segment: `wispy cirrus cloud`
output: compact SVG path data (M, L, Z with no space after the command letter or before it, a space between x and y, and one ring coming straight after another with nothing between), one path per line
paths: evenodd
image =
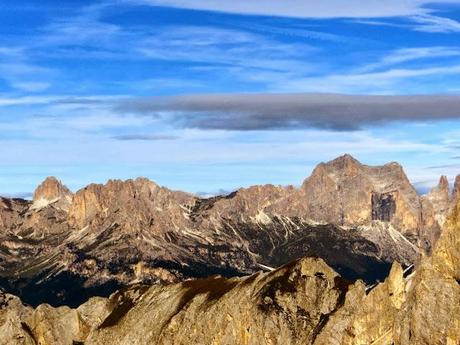
M416 47L396 49L382 56L377 62L368 64L358 69L361 71L372 71L387 67L417 60L430 60L437 59L438 61L443 58L454 57L460 57L460 47L436 46Z
M222 73L222 78L232 76L247 82L264 82L265 78L251 78L253 69L265 75L279 73L297 73L302 74L319 68L316 63L308 62L306 58L318 50L307 42L287 42L270 36L264 31L204 25L163 25L159 27L142 26L133 28L105 22L101 19L103 9L97 8L94 12L86 11L79 15L54 21L39 30L33 39L27 40L15 49L20 50L23 56L32 59L56 59L60 60L73 59L93 61L125 61L131 64L151 62L177 64L183 69L188 69L190 74L194 73L191 79L182 78L182 84L177 77L152 77L141 80L127 80L114 83L120 87L138 82L139 89L150 90L154 82L160 83L167 88L183 88L188 85L194 87L203 84L203 79L210 78L210 73L204 75L192 72L200 68L206 69L219 68ZM17 66L8 63L9 71L4 77L11 76L8 80L10 85L24 91L42 91L50 85L49 78L45 81L44 71L50 68L23 63L24 72L12 73ZM36 78L29 81L26 77L26 67L31 71L36 66ZM303 33L315 38L324 37L321 32ZM335 35L323 33L329 39L336 39ZM5 53L13 53L13 51L5 50Z
M400 82L438 73L445 75L455 75L457 70L452 60L447 64L428 66L416 69L391 67L406 62L458 56L458 49L451 47L433 47L403 48L377 52L383 56L375 61L341 61L343 56L337 55L337 61L323 56L324 50L318 40L341 45L365 39L358 37L348 37L325 31L320 24L313 30L287 25L239 22L223 26L206 24L182 24L151 26L143 25L129 26L113 21L107 22L105 15L116 9L118 5L139 5L148 3L127 0L122 2L103 2L98 5L84 7L76 11L76 15L53 20L42 28L24 46L6 49L4 53L11 54L19 50L32 59L86 59L90 61L121 61L131 64L173 64L184 75L180 78L175 75L149 75L121 81L100 81L101 86L106 85L117 89L130 88L145 93L158 91L162 84L166 93L174 90L195 92L204 90L211 80L223 84L238 83L243 84L245 89L257 88L262 91L283 92L301 92L398 93L394 90ZM54 79L49 68L30 63L24 66L42 68L40 73L10 73L7 81L11 87L24 92L36 92L45 91L63 80L71 87L85 89L80 81L66 80L66 73ZM337 11L333 11L332 16L353 16L369 10L377 17L377 13L382 10L380 3L374 2L365 5L355 0L346 8L331 0L327 0L327 5L310 3L301 5L296 11L309 11L313 18L337 4ZM424 2L417 1L400 4L392 9L401 15L407 10L407 18L418 18L420 27L435 18ZM211 2L163 1L152 1L148 4L188 8L213 6ZM223 11L231 11L235 8L236 13L245 6L237 2L224 5ZM265 0L267 8L278 9L277 1ZM264 12L264 7L258 2L245 4ZM88 80L94 89L94 80Z
M417 24L413 28L414 30L423 32L434 33L451 33L460 32L460 22L450 18L433 15L422 15L411 17L411 20Z
M401 18L405 20L396 22L385 20L359 19L352 20L354 23L375 26L384 26L405 29L420 32L440 34L455 33L460 32L460 22L454 19L438 15L426 13L427 14L413 15Z
M450 5L438 6L442 0L387 1L329 0L316 2L295 0L212 1L202 0L104 0L88 7L83 3L47 4L45 9L29 0L25 0L19 5L8 5L8 10L29 2L34 9L25 16L14 11L14 33L9 22L0 24L0 62L3 66L0 83L0 141L7 148L2 157L2 168L11 167L11 172L0 190L9 189L14 178L16 191L28 190L20 182L29 180L39 164L47 171L66 166L74 181L92 182L105 178L143 174L155 178L162 170L167 185L190 190L213 190L263 182L296 183L306 176L312 165L348 151L369 164L380 164L390 160L401 160L416 182L435 181L441 169L434 171L425 166L448 166L450 157L458 156L458 144L442 142L446 128L459 126L458 101L454 96L434 96L435 93L458 93L459 48L456 42L458 14ZM424 96L373 97L368 94L417 94L428 94ZM17 165L31 165L25 179L19 175ZM100 165L101 175L90 175ZM360 27L357 21L378 27ZM457 168L451 167L445 170L453 174ZM191 186L191 180L200 182L199 186ZM29 20L32 13L38 20Z
M0 97L0 107L7 107L25 105L27 106L34 105L48 104L54 101L58 101L61 97L53 96L12 96L8 97Z
M438 165L426 167L426 169L435 170L444 170L454 168L460 168L460 164L441 164L443 165Z
M438 67L437 65L433 67L415 68L391 68L381 71L364 72L356 71L347 72L342 74L332 74L315 77L298 78L285 81L274 86L280 91L289 92L297 91L314 92L358 93L390 94L401 93L399 87L402 82L414 82L419 78L434 76L454 76L460 74L460 65L450 65L443 67Z
M28 92L33 92L42 91L48 89L51 84L51 80L56 76L57 71L53 69L39 66L26 61L19 61L17 62L10 60L0 62L0 79L2 79L8 83L15 89Z
M237 0L221 2L217 2L212 0L126 0L127 2L157 6L163 6L197 10L224 12L235 14L252 15L275 16L301 18L366 18L381 17L404 16L418 14L423 14L428 11L423 5L429 2L427 1L412 0L406 1L390 0L386 1L372 0L364 1L354 0L350 0L345 3L340 0L307 1L297 0L286 0L282 1L274 0Z
M123 135L118 135L111 137L114 139L121 141L162 141L175 140L179 139L179 136L160 134L121 134Z
M31 140L43 140L47 141L60 140L75 140L80 141L93 140L97 138L123 135L128 131L135 133L155 128L157 121L153 116L140 116L132 114L122 114L114 112L108 98L103 98L98 102L94 102L90 99L73 100L73 103L67 103L69 99L54 97L47 99L43 99L39 104L34 98L30 99L33 112L22 110L29 109L25 99L19 104L10 104L4 107L0 107L0 139L15 140L19 138L24 141Z
M344 42L362 41L362 39L356 39L356 37L351 36L347 36L325 32L319 30L313 26L305 28L306 27L288 27L284 25L272 25L256 24L249 22L233 23L229 22L224 24L247 31L264 34L273 34L275 35L313 40L333 42Z
M152 59L174 61L182 61L196 63L204 63L216 66L226 66L256 68L260 70L287 70L292 71L296 69L299 73L311 68L309 63L304 62L301 58L313 53L315 49L307 43L299 44L281 42L253 33L239 30L200 26L181 26L168 28L157 35L138 42L136 51L148 58Z

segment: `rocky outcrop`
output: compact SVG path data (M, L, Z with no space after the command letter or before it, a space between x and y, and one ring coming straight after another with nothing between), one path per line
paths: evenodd
M431 250L433 244L436 243L440 233L440 229L444 223L447 215L452 205L448 181L446 176L442 176L439 181L438 185L432 189L429 193L420 198L422 210L422 227L419 236L419 241L426 248L428 252Z
M424 257L419 265L405 270L397 263L393 264L390 274L383 283L367 286L361 281L351 282L343 278L318 258L306 258L294 261L272 272L255 274L247 277L225 279L219 276L168 285L143 286L139 285L118 291L107 299L93 298L76 309L51 307L42 305L35 309L23 305L14 296L0 295L0 330L5 344L90 345L115 344L159 344L222 344L273 345L280 344L343 345L347 344L406 345L458 344L460 340L460 204L455 206L445 222L443 231L432 256Z
M460 205L456 204L445 224L443 231L432 256L424 258L417 267L415 272L404 272L399 265L395 264L385 283L377 286L365 296L358 297L358 304L355 295L347 294L347 299L350 303L345 302L343 310L336 314L325 329L321 343L340 344L458 344L460 340L460 242Z
M460 175L457 175L455 179L454 185L451 198L451 204L455 204L458 203L460 195Z
M38 186L34 193L33 198L33 202L32 209L40 209L49 205L50 204L54 204L55 207L60 208L67 211L72 201L73 195L71 191L58 180L54 177L48 177Z
M424 198L430 202L433 207L434 212L437 222L441 225L443 224L448 213L451 205L450 201L450 197L449 184L446 176L442 176L439 181L438 185L429 192Z
M12 199L0 197L0 234L4 234L8 231L15 228L20 217L19 215L24 214L30 206L30 202L20 199Z
M23 336L38 340L45 344L71 345L80 342L86 344L267 344L301 344L312 343L318 335L326 318L334 314L343 304L349 283L341 278L320 259L304 259L292 263L268 274L257 274L249 277L228 279L213 277L204 280L190 281L170 286L136 287L115 293L107 301L96 298L73 310L63 307L55 309L43 304L34 310L23 306L4 305L0 313L9 312L2 319L28 329ZM19 342L8 334L11 345Z
M397 229L408 237L416 238L421 226L421 209L419 197L407 178L401 166L396 163L391 163L378 167L374 167L363 165L349 155L345 155L327 163L322 163L313 171L312 175L303 182L301 189L307 204L307 214L313 219L324 222L352 226L366 224L373 220L378 220L389 222Z
M172 227L178 228L173 224L182 225L185 219L183 215L185 205L191 205L196 198L192 195L163 188L145 178L125 181L111 180L105 185L92 184L76 193L69 211L69 221L72 226L79 228L96 223L103 223L109 217L111 222L115 222L134 231L151 227L157 233L165 232Z
M460 340L460 261L460 205L456 204L451 212L432 256L423 260L416 272L405 284L405 296L406 301L401 307L394 321L392 332L395 343L400 344L458 344Z
M48 178L36 191L34 201L1 199L0 210L0 285L34 306L44 301L56 306L64 304L75 307L94 295L107 296L121 287L137 283L171 283L218 274L227 277L247 275L263 269L268 271L304 256L320 257L347 280L362 279L369 284L386 277L394 260L400 262L404 268L417 261L421 252L428 252L438 236L444 210L440 196L445 189L425 198L419 197L398 164L392 163L379 167L364 166L348 154L329 162L320 164L299 188L268 185L240 189L228 195L204 199L187 193L169 190L143 178L124 181L112 180L104 184L92 184L73 194L56 179Z
M220 198L214 202L207 213L210 217L219 215L226 218L244 217L245 221L256 218L263 219L265 215L271 215L298 216L318 223L348 226L357 226L371 223L374 219L390 223L398 230L409 237L416 238L422 226L422 211L418 194L407 178L401 166L396 163L390 163L379 167L365 166L348 154L326 163L321 163L313 171L310 177L305 180L299 190L293 187L282 187L270 185L252 187L236 191L231 198Z

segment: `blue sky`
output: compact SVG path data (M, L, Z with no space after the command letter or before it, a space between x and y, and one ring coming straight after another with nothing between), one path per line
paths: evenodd
M399 161L418 188L423 191L434 185L442 173L452 180L460 169L460 1L391 0L387 1L327 0L313 2L297 0L175 0L25 1L0 3L0 195L27 195L48 175L55 175L75 190L91 182L104 182L108 179L146 176L165 186L195 192L213 192L262 183L299 185L318 162L328 160L344 153L351 153L366 164L382 164L389 161Z

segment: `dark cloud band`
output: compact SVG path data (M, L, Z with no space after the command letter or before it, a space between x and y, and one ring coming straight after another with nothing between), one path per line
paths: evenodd
M452 119L460 119L460 96L456 95L375 96L371 95L308 94L209 94L207 95L193 95L164 98L151 98L133 99L119 103L116 107L118 111L142 114L160 115L180 126L188 128L238 130L292 129L309 127L341 131L350 130L357 130L365 126L378 125L397 121L422 122Z

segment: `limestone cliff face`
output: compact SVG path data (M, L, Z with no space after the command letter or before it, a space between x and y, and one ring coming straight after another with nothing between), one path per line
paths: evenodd
M35 191L33 196L33 200L36 201L40 199L44 199L50 201L56 199L72 196L72 194L69 189L65 186L58 180L54 177L48 177L39 185Z
M456 344L460 343L460 218L460 205L456 204L445 224L443 231L432 256L424 258L414 273L404 273L399 265L395 264L385 283L378 285L366 295L361 292L347 295L347 299L350 303L345 302L343 310L336 314L325 329L321 343L328 344Z
M434 188L426 195L426 199L430 201L438 218L438 220L442 225L444 222L450 207L450 197L449 184L446 176L441 176L438 185Z
M428 252L438 237L444 211L445 183L427 197L419 197L398 164L392 163L379 167L365 166L347 154L329 162L320 164L300 188L269 185L242 188L228 195L204 199L190 194L164 188L144 178L124 181L112 180L105 184L92 184L73 194L55 178L48 178L38 187L33 201L0 198L0 285L23 298L25 302L35 305L45 301L53 305L67 304L75 307L95 294L106 296L121 287L136 283L169 283L218 274L227 277L251 274L261 269L270 270L304 256L320 257L348 280L360 278L369 283L385 278L394 260L406 267L417 261L421 252Z
M315 169L310 177L305 180L301 188L306 203L307 213L311 218L319 221L349 225L356 225L368 223L373 220L388 221L404 234L415 237L421 227L421 206L417 193L408 180L401 166L396 163L390 163L380 167L374 167L363 165L349 155L345 155L327 163L322 163Z
M446 176L442 176L439 181L438 185L432 189L429 193L420 198L422 210L422 227L419 238L421 242L425 242L425 247L431 248L431 244L436 243L440 233L440 228L444 223L447 215L452 205L448 181Z
M36 209L42 208L52 203L56 206L67 211L71 203L73 195L71 191L58 180L54 177L47 177L37 188L34 193L33 198L34 203L32 207Z
M457 175L455 179L453 190L451 198L451 203L455 205L457 203L458 203L460 196L460 175Z
M5 233L14 226L18 219L18 214L25 211L28 207L30 203L25 200L4 198L5 197L0 197L0 233Z
M304 181L301 188L268 185L243 188L224 198L212 198L204 203L199 199L185 193L173 192L159 186L145 179L122 181L110 181L105 185L91 185L78 192L70 208L69 218L73 226L84 227L95 218L114 217L114 212L129 213L133 219L141 223L147 218L157 218L165 214L176 219L173 223L180 227L189 226L183 218L181 207L189 207L206 214L207 220L199 226L216 226L224 220L266 223L273 216L299 217L316 222L349 226L356 226L376 221L388 222L405 235L416 238L423 225L422 207L420 198L399 164L391 163L378 167L365 166L349 155L345 155L329 162L319 164L310 177ZM429 202L434 203L434 211L437 215L447 210L442 200L446 185L442 184L441 190L432 192ZM153 212L157 217L152 217Z
M326 317L335 313L342 306L349 283L345 281L319 259L305 259L293 263L269 274L258 274L249 277L228 279L212 277L205 280L191 281L169 286L137 287L115 293L109 300L92 299L77 309L62 307L55 309L43 304L34 310L24 306L7 302L0 310L1 320L19 327L5 334L10 344L19 344L18 338L46 345L70 345L79 342L86 344L290 344L306 344L314 342L320 331Z
M292 187L282 187L270 185L252 187L236 191L231 198L220 199L213 204L208 213L211 217L221 216L227 218L264 219L266 215L273 215L296 216L316 222L349 226L357 226L370 223L374 221L381 221L390 223L401 232L410 237L416 238L423 225L422 209L420 198L399 164L391 163L377 167L363 165L350 155L345 155L329 162L319 164L314 170L311 176L304 181L300 189Z
M106 220L117 223L134 231L142 229L151 228L158 232L163 232L172 227L177 223L181 225L185 222L182 205L191 204L195 198L190 194L172 191L161 187L145 178L138 179L125 181L111 180L105 185L92 184L76 193L69 211L69 222L73 227L80 228L89 225L103 224Z
M258 273L247 277L226 279L218 276L163 286L159 285L149 287L140 285L119 291L107 299L93 298L76 309L64 307L56 308L42 305L35 309L25 306L14 296L0 294L0 332L4 344L76 345L133 344L199 344L272 345L291 344L340 345L344 344L405 345L460 344L460 204L455 206L446 221L440 238L432 255L425 257L416 268L404 270L398 263L394 264L388 277L383 283L367 286L360 281L352 283L342 278L320 259L308 258L297 260L270 273Z
M460 204L457 203L450 212L439 240L432 256L425 259L421 264L408 287L407 302L403 307L398 315L394 328L395 338L400 344L460 344Z

